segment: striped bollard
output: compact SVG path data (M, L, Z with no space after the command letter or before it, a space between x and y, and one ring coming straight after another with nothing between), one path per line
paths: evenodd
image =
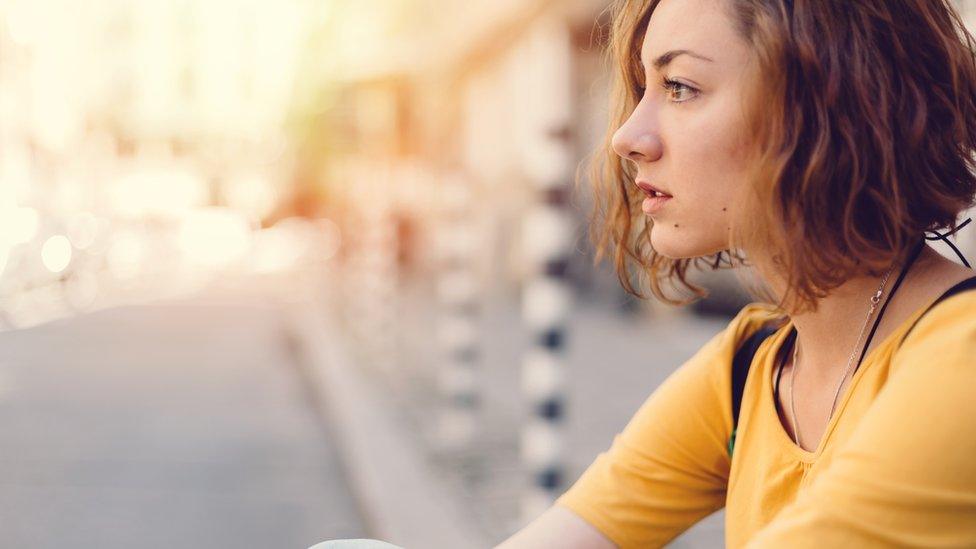
M522 297L523 317L533 337L533 343L523 360L522 389L530 410L530 416L521 433L521 457L530 477L530 484L523 497L521 512L523 524L534 519L551 506L563 487L565 472L562 443L562 435L566 397L563 384L566 329L572 298L571 288L566 278L570 245L574 232L572 219L566 209L567 189L555 185L545 192L546 201L530 211L525 228L525 248L536 269L524 287Z
M367 322L367 331L371 362L381 371L385 373L390 381L396 381L398 377L396 340L398 299L397 301L398 267L396 260L397 239L390 210L379 211L369 222L367 254L362 281L366 287L363 296L369 296L366 302L368 309L363 317Z
M397 238L392 222L393 198L386 190L392 177L388 167L363 165L352 162L342 167L341 177L348 180L365 182L350 187L350 227L345 240L350 255L343 278L343 297L345 317L355 342L359 359L369 368L374 370L384 382L395 383L398 374L396 348L398 267L396 262Z
M521 168L539 198L526 214L522 247L525 263L533 269L523 288L522 314L533 340L523 359L522 389L531 411L521 433L521 457L530 481L520 504L522 524L530 522L551 506L563 487L565 473L562 443L562 432L566 402L563 389L566 331L572 293L567 280L568 259L575 237L575 222L569 211L569 192L574 170L575 111L574 46L565 13L555 10L533 22L519 42L512 75L521 91L513 106L518 114L514 121Z
M470 445L476 431L479 402L477 372L480 355L478 341L478 325L480 292L478 279L473 260L476 247L476 233L470 217L471 190L460 177L450 177L445 180L442 195L444 199L442 217L443 222L438 232L439 252L438 256L439 274L436 287L438 299L437 336L441 353L437 378L441 399L437 429L437 443L442 450L460 450Z

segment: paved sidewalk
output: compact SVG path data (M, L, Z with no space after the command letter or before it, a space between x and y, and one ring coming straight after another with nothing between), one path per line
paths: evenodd
M259 300L222 298L218 301L199 301L109 310L24 331L0 333L0 487L0 546L38 549L72 547L108 549L305 548L324 539L366 537L366 532L344 478L329 431L310 406L277 305Z

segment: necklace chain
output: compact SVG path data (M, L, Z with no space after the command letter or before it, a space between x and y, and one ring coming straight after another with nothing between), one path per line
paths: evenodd
M842 387L851 371L856 354L869 322L881 299L888 279L893 269L893 266L885 274L877 291L870 299L871 306L867 314L857 340L849 358L846 370L838 385L828 417L828 423L832 416ZM797 360L799 345L796 337L793 344L793 362L790 374L790 404L793 421L794 440L800 448L800 437L797 422L797 417L794 404L793 392L795 376L798 364Z

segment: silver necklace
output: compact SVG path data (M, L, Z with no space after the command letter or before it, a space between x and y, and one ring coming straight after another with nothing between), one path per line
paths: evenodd
M846 370L838 385L828 417L828 423L833 414L841 388L844 382L850 374L857 351L860 348L861 342L869 322L877 307L880 301L888 279L894 267L892 266L887 272L883 278L877 291L870 299L871 305L866 317L859 335L848 361ZM801 447L793 396L794 379L798 364L797 360L798 354L798 337L794 339L793 360L793 365L790 376L790 404L793 421L792 420L795 444Z

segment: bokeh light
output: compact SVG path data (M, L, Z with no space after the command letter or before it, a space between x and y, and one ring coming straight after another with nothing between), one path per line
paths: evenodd
M41 255L44 266L52 273L59 273L65 270L68 266L72 257L72 249L71 244L67 237L62 235L55 235L48 238L43 245L41 249Z

